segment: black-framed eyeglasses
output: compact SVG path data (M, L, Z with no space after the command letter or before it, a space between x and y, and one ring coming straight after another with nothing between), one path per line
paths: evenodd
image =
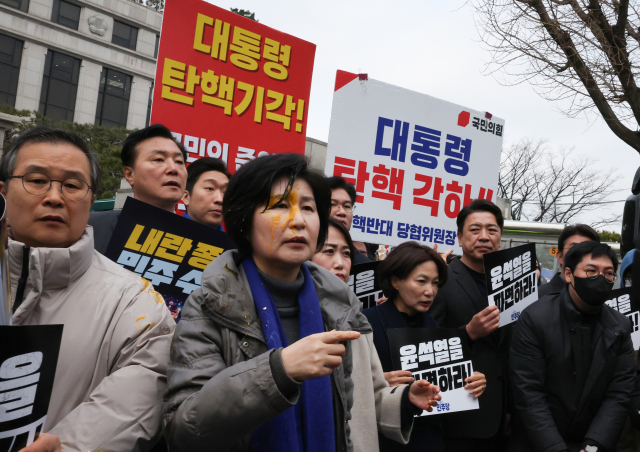
M49 191L54 181L60 183L60 192L68 199L74 201L78 201L85 198L89 191L94 189L90 185L81 179L73 178L65 179L64 181L54 180L45 174L34 172L30 172L20 176L12 176L8 179L22 179L22 184L26 192L32 195L43 195Z
M595 279L601 274L604 276L607 281L613 283L617 278L617 277L616 273L610 270L603 272L605 273L601 273L597 270L592 268L584 270L586 275L588 279Z
M331 207L331 212L337 212L341 206L344 209L346 213L350 213L354 210L355 210L356 206L349 203L340 204L336 202L332 202Z

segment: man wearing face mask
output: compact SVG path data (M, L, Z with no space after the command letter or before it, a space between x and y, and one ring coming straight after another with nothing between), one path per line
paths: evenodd
M510 351L510 375L516 411L513 420L513 434L508 445L507 451L560 451L591 452L614 451L616 442L625 424L629 399L635 383L635 374L630 319L605 304L616 278L617 257L608 245L590 241L574 245L565 257L564 279L568 284L561 292L547 296L525 309L516 324Z

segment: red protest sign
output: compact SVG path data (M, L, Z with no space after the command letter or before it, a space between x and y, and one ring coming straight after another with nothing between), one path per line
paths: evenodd
M200 0L167 0L165 6L154 89L151 122L165 124L187 148L189 162L204 156L220 158L226 162L231 173L248 161L266 153L304 153L307 115L315 50L315 45Z

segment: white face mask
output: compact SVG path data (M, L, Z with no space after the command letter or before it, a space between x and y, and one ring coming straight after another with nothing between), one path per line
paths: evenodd
M632 287L632 279L630 278L625 278L624 281L624 287Z

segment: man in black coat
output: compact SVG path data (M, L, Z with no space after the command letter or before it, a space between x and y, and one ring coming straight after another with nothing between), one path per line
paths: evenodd
M564 257L569 250L575 245L587 241L593 241L600 242L599 236L595 230L586 224L577 224L565 227L558 238L558 249L556 257L560 266L560 271L553 276L549 283L539 287L539 298L552 293L559 293L565 288L566 284L563 274L564 266Z
M493 202L478 199L462 209L457 218L458 239L464 255L460 258L454 258L448 266L448 282L437 294L429 313L443 328L464 328L472 342L472 357L474 369L485 374L487 382L486 390L479 402L479 410L448 414L445 426L445 447L447 451L499 451L502 447L501 433L506 413L506 363L508 351L507 330L499 329L499 311L497 307L488 305L488 293L484 273L483 255L499 249L504 221L500 210Z
M605 304L616 277L617 257L608 245L588 241L576 245L566 254L564 275L567 285L561 292L542 299L525 309L515 326L510 355L510 375L515 407L512 437L508 446L508 451L591 452L613 451L626 421L629 402L635 383L634 351L631 336L631 320Z

